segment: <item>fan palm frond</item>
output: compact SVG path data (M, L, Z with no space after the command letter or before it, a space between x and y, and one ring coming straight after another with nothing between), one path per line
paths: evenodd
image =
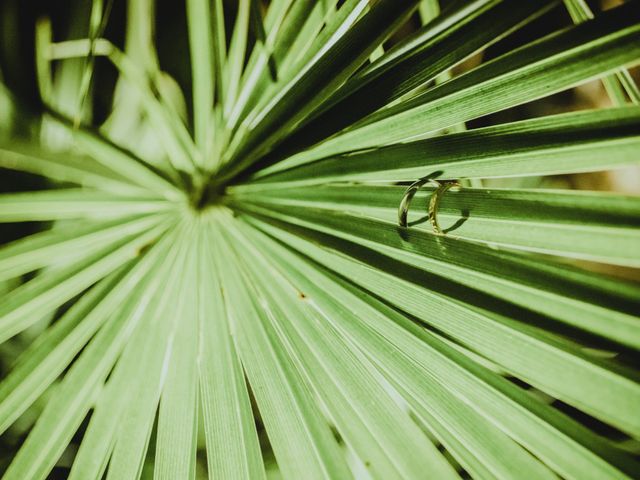
M559 7L558 1L484 0L447 2L445 9L432 0L305 0L238 1L231 15L223 0L186 0L192 86L190 108L175 81L161 70L153 40L154 1L129 1L125 49L118 48L102 35L111 2L93 1L86 37L53 42L48 20L37 23L38 81L45 106L42 142L1 141L0 166L50 179L50 190L0 194L0 222L51 222L51 227L0 247L0 282L11 281L0 305L0 341L9 343L40 324L42 330L23 350L0 384L0 432L29 432L4 474L5 480L46 479L63 454L73 452L70 479L200 478L203 458L210 478L398 478L523 478L612 479L639 476L640 388L635 362L640 348L640 284L583 269L581 261L640 268L640 198L612 193L482 186L486 179L596 171L638 163L640 148L640 95L628 69L640 64L640 4L633 0L594 16L582 0L565 1L574 23L459 73L461 63ZM464 123L598 79L604 81L615 105L467 129ZM97 62L106 59L119 75L109 119L101 123L90 120L91 82ZM458 181L429 212L428 203L440 191L428 185L416 192L406 228L397 224L397 210L410 183L426 176L439 181ZM387 40L409 20L416 20L418 7L425 24L391 44ZM444 231L435 231L426 219L437 214ZM35 408L34 425L23 418ZM73 76L75 88L62 84Z

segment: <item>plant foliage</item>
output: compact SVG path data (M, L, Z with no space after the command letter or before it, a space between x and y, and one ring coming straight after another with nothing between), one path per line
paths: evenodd
M154 1L129 1L125 49L117 47L104 37L112 1L94 0L88 15L77 15L78 35L62 41L45 17L36 26L37 79L44 106L39 143L1 137L0 167L47 177L50 189L0 195L0 222L50 222L50 227L0 247L0 277L5 289L0 307L0 341L22 351L0 384L0 432L29 432L4 474L5 480L43 479L70 454L70 479L193 478L352 478L523 478L610 479L640 476L640 385L635 365L640 347L640 285L579 267L587 262L640 268L640 198L600 192L483 187L484 179L594 171L638 163L640 148L640 93L627 69L640 63L640 2L633 0L594 16L584 0L463 0L447 2L441 13L435 0L284 0L235 2L231 13L223 0L185 0L192 85L189 107L176 81L161 70L154 44ZM603 80L614 105L465 130L464 123L598 79ZM574 23L459 73L453 68L546 14L567 7ZM437 235L423 217L434 188L424 187L415 195L408 228L397 227L397 210L408 183L426 175L463 183L443 196L437 213L446 233ZM107 121L91 120L97 63L107 61L119 76ZM386 47L395 31L418 14L424 25Z

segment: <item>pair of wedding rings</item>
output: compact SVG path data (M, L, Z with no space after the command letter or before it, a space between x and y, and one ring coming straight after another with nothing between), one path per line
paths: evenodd
M439 181L428 176L420 179L411 184L405 192L400 204L398 211L398 224L405 229L408 225L407 218L410 205L413 198L420 188L427 184L434 185L435 189L430 198L427 212L428 214L428 219L432 226L434 232L438 235L445 235L438 222L437 214L440 202L444 194L451 188L461 188L460 182L454 180Z

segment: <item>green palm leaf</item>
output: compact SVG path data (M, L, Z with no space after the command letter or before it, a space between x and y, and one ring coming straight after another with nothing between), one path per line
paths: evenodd
M43 227L0 246L0 362L9 364L0 381L0 431L10 448L0 460L5 479L44 479L63 467L69 479L192 478L513 478L622 479L640 476L640 382L636 364L640 347L640 284L596 271L605 268L640 268L639 196L531 187L531 178L638 165L640 114L632 68L640 64L640 4L634 0L595 15L583 0L550 1L486 0L439 2L431 0L259 1L188 0L184 6L188 86L182 88L161 66L154 42L155 6L150 0L129 3L125 48L106 38L109 9L100 1L73 19L75 34L65 41L46 18L36 24L36 68L43 104L42 117L29 119L42 138L0 134L0 168L41 176L49 188L0 193L0 223ZM578 86L600 78L614 105L490 124L486 117ZM565 9L565 24L475 66L469 62ZM118 80L106 119L91 114L91 106L102 99L95 77L102 67L114 69ZM408 227L398 226L398 212L408 185L420 178L459 183L445 194L434 184L422 187L413 198ZM431 226L437 214L442 233Z

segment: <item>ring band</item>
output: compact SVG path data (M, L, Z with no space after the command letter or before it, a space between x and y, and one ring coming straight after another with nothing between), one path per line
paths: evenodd
M438 182L440 184L431 196L429 203L428 216L430 222L435 233L439 235L445 235L440 226L437 218L437 214L441 199L448 190L454 187L460 187L460 183L456 181Z
M405 228L408 226L407 221L408 213L411 201L419 189L427 183L432 183L437 189L441 184L439 182L427 176L416 181L409 186L405 192L399 206L398 215L398 222L401 227Z

